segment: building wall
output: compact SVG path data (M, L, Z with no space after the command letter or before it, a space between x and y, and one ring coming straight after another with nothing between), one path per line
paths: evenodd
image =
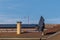
M17 29L15 28L0 28L0 33L9 32L17 32ZM34 31L38 29L35 28L22 28L21 31Z
M59 24L45 24L45 28L52 28L58 25Z

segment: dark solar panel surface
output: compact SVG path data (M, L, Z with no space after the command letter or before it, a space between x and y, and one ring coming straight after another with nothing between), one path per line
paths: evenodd
M0 24L0 28L16 28L16 24ZM28 28L31 27L29 28L33 27L33 28L37 26L37 24L22 24L22 28Z

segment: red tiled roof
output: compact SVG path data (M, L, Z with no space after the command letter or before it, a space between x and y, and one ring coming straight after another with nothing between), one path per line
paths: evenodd
M45 33L56 32L60 30L60 25L56 25L58 26L54 26L53 28L48 28L45 32L44 30Z

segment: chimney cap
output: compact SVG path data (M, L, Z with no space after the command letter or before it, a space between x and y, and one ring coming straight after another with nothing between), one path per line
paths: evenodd
M20 21L16 22L19 23L23 23Z

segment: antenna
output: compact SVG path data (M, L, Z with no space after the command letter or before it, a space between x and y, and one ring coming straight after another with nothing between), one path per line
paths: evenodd
M29 15L28 17L28 25L29 23Z
M21 20L20 19L20 15L18 19L20 20L18 20L20 23Z
M26 17L25 15L24 19L27 19L27 24L29 24L29 20L30 22L29 17L29 16Z

